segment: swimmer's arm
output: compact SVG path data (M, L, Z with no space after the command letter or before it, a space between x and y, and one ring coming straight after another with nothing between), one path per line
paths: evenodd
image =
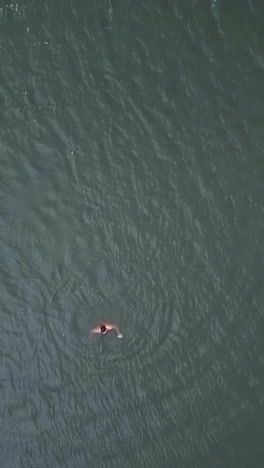
M120 334L120 331L116 325L106 324L105 325L107 330L113 330L117 333L118 337L118 338L122 338L123 336L121 332Z
M90 334L96 334L101 333L101 331L100 327L97 327L93 329L90 331Z

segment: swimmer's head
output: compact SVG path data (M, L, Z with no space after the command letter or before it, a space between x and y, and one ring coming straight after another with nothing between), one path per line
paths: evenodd
M101 325L100 328L102 334L104 334L106 331L106 326L105 325Z

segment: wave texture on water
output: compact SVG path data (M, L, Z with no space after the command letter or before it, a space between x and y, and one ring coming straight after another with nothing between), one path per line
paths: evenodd
M263 133L262 129L263 61L262 21L264 12L260 2L242 1L239 8L234 1L179 2L114 2L42 2L36 0L28 4L0 4L0 51L2 67L0 129L1 186L0 208L1 346L1 413L0 446L4 466L75 467L89 466L112 467L263 467L262 412L263 405L262 385L263 261ZM89 331L101 321L117 323L125 337L118 341L114 335L90 336Z

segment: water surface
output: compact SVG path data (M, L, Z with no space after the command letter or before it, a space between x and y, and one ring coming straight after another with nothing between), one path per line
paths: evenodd
M0 2L0 48L1 68L0 91L0 192L1 370L0 381L1 409L0 451L3 467L101 467L262 468L264 451L263 432L263 324L264 193L263 131L264 5L259 1L157 1L39 1ZM89 336L89 330L102 321L117 323L125 338Z

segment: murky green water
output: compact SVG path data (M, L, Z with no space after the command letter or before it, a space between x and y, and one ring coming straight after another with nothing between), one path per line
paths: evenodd
M264 457L264 344L264 295L263 291L264 257L263 113L264 91L264 3L256 0L167 1L91 0L11 2L0 1L0 278L1 402L0 451L3 468L113 467L262 468ZM124 336L120 341L114 336L90 336L88 331L102 321L118 324Z

